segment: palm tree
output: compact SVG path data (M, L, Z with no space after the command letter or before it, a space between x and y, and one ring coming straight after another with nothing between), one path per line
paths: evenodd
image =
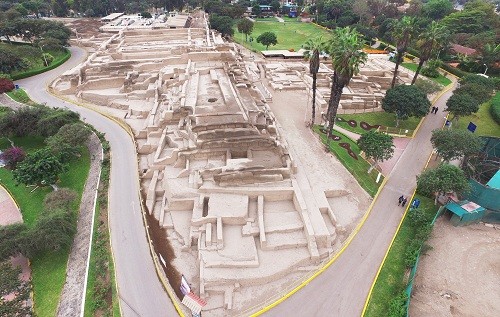
M398 72L398 68L403 60L403 57L412 38L416 32L416 17L411 17L405 16L401 19L396 21L391 25L392 31L392 36L395 42L397 54L396 55L396 62L391 88L395 86Z
M309 71L312 76L312 112L311 127L315 126L314 125L315 116L316 90L317 74L319 70L320 62L320 53L324 46L324 42L322 36L315 38L310 38L304 43L303 47L305 50L304 57L309 60Z
M500 60L500 44L495 45L493 44L487 43L483 48L481 56L481 62L484 64L480 66L486 65L486 67L485 74L488 69L488 67L493 67L496 62Z
M336 28L333 32L333 36L328 45L328 52L332 59L332 64L334 71L332 78L332 84L327 116L329 119L329 124L328 137L331 138L334 124L343 88L348 85L352 77L359 72L359 67L365 63L367 59L367 54L362 51L364 43L363 37L356 30L348 27Z
M411 84L413 85L415 83L418 76L424 63L431 58L431 57L439 47L441 47L448 38L448 34L446 28L442 25L435 21L432 21L428 28L422 33L420 35L416 43L419 49L420 53L420 60Z

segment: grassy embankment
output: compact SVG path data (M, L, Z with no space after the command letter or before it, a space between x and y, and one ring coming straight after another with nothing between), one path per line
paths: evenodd
M61 292L65 281L66 273L66 267L69 254L69 249L63 249L56 252L48 252L41 256L31 260L34 307L36 315L42 317L51 317L55 315ZM52 189L48 187L39 188L33 191L33 187L28 187L16 184L12 177L12 171L0 167L0 183L9 190L19 205L23 216L24 222L29 226L33 226L42 211L43 201L45 197ZM69 188L78 193L78 198L73 207L76 213L77 212L83 189L88 173L90 165L89 151L85 148L80 158L72 160L69 164L69 168L67 172L61 174L60 179L59 187ZM16 146L20 146L28 153L38 149L44 146L43 138L39 137L26 137L24 138L12 138ZM5 138L0 138L0 149L5 149L11 145Z

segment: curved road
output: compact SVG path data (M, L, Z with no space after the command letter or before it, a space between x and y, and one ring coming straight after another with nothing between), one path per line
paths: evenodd
M33 100L40 103L46 102L48 106L57 107L66 107L79 113L82 119L91 124L99 131L104 133L111 146L111 167L109 199L109 218L111 230L111 241L115 262L115 268L121 309L124 316L140 316L145 317L176 316L177 314L167 294L164 290L157 276L149 249L140 208L139 185L137 178L137 160L135 147L129 135L116 123L91 110L68 103L53 96L46 91L46 85L65 71L81 63L86 57L86 52L78 47L71 47L72 58L61 66L51 71L15 82L26 89Z

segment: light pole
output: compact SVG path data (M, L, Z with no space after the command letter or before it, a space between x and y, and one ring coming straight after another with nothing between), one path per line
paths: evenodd
M483 64L486 68L483 74L486 75L486 73L488 69L488 68L487 64Z

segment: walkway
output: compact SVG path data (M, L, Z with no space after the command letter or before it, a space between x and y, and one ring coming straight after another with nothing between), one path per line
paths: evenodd
M17 110L25 106L25 105L16 101L15 101L8 96L7 94L3 93L1 94L0 95L0 105L3 106L8 107L14 110Z
M334 263L323 273L288 299L265 314L265 316L290 316L294 315L307 316L360 316L370 288L381 262L400 221L403 214L403 208L398 208L396 201L401 194L410 195L416 186L416 177L424 167L432 151L430 140L432 130L440 128L444 122L445 113L441 111L436 115L428 114L415 138L409 142L406 149L390 174L387 182L375 203L372 210L365 223L350 244ZM439 109L444 109L446 101L452 95L452 90L442 96L436 103Z

